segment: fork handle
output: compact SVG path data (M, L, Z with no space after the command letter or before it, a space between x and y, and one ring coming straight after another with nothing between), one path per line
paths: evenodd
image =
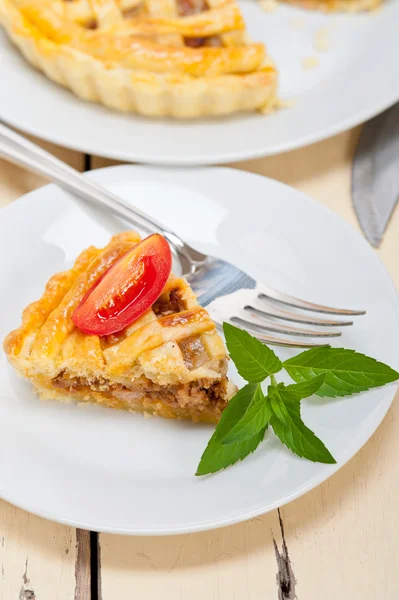
M58 184L63 188L75 194L84 200L96 205L100 205L110 210L116 215L149 233L158 232L166 238L180 258L184 274L192 272L197 266L205 261L207 257L193 249L187 244L175 233L142 211L133 206L104 187L90 179L62 161L1 123L0 124L0 156L27 169L43 176Z

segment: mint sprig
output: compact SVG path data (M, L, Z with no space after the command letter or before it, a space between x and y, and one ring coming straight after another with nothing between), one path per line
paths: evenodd
M275 435L295 454L312 461L331 464L337 462L320 439L306 426L301 417L301 400L314 394L330 398L347 396L398 380L399 373L383 363L352 350L321 347L308 350L282 363L273 351L246 332L224 322L224 329L227 347L240 375L248 382L229 402L201 458L196 475L203 475L221 470L242 460L256 449L263 439L269 424ZM276 382L275 376L281 369L285 370L296 383L289 385ZM262 390L261 383L270 377L270 382L266 395Z

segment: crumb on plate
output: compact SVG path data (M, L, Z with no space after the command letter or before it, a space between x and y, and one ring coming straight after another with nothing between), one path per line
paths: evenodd
M304 70L309 70L319 66L320 62L318 58L314 57L305 57L302 61L302 66Z
M276 10L278 5L278 4L277 0L259 0L258 3L261 8L266 12L272 12Z
M317 30L315 34L313 44L316 51L321 52L328 52L330 44L329 43L329 33L328 28L323 27Z
M277 108L280 109L287 109L292 108L295 104L296 100L294 98L290 98L292 99L280 100L278 102Z

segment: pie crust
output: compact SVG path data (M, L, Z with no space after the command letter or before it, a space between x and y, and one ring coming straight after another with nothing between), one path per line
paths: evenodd
M241 111L270 111L276 106L277 72L263 45L250 42L245 33L245 26L238 6L234 0L0 0L0 22L14 43L30 63L42 71L52 80L71 90L77 96L122 111L130 111L149 116L170 116L178 118L190 118L211 115L223 115Z
M24 310L21 326L6 337L3 347L10 362L18 372L30 381L41 398L94 403L113 408L144 412L168 418L188 419L205 422L217 422L223 409L237 389L226 378L227 366L226 350L207 311L200 306L186 280L171 275L160 297L146 313L122 332L105 337L85 334L74 326L71 316L85 294L104 272L140 240L135 232L126 232L113 237L108 245L102 249L91 247L82 252L71 269L55 275L48 281L43 296Z

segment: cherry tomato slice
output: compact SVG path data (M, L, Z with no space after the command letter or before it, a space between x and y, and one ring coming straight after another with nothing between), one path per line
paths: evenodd
M73 323L85 333L103 336L112 334L121 331L140 317L159 297L167 281L171 271L172 259L170 248L165 238L158 234L154 234L143 240L118 260L94 285L86 294L72 316Z

